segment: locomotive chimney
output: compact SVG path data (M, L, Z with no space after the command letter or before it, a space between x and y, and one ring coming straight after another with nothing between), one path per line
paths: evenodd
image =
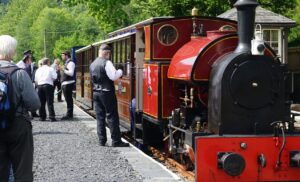
M238 29L239 42L238 46L235 50L235 53L251 53L251 40L253 36L254 31L255 15L255 10L258 5L257 1L255 0L237 0L237 1L234 5L237 9Z

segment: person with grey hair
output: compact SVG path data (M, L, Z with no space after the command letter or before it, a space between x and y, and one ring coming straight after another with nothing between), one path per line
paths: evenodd
M48 110L49 114L49 118L51 122L52 122L56 121L55 117L54 104L53 106L54 98L54 81L57 77L57 74L55 70L51 67L50 66L50 59L48 58L43 58L40 60L42 65L41 67L37 69L35 76L35 81L37 85L38 91L38 95L40 99L41 103L41 106L39 112L40 117L41 121L45 121L47 116L45 108L45 104L47 103Z
M99 49L99 57L94 60L90 66L90 72L91 78L93 85L93 100L95 104L96 115L97 123L97 132L100 146L105 146L107 141L105 122L106 118L111 132L112 144L113 147L127 147L130 145L121 140L121 134L119 124L119 119L117 103L117 99L115 93L114 81L122 77L123 72L122 68L116 70L111 61L109 60L110 58L111 49L109 45L105 44L102 44Z
M5 71L16 68L17 70L11 73L11 99L11 104L15 109L11 126L0 133L0 181L7 181L8 176L7 172L11 162L15 181L24 181L29 182L33 181L33 174L32 170L33 164L33 144L32 127L28 111L34 111L40 108L40 102L37 94L32 85L31 79L23 69L17 69L16 65L12 63L12 59L16 52L17 40L9 35L0 35L0 70Z

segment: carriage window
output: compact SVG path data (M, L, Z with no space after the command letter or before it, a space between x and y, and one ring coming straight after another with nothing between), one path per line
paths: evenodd
M122 40L123 49L122 52L122 62L125 63L126 63L127 50L126 52L127 49L126 40L125 38L124 40Z
M125 49L124 42L122 39L120 42L121 47L120 54L120 63L123 63L124 61L124 57Z
M169 46L174 44L177 40L178 36L178 32L176 28L172 25L166 24L168 25L164 25L158 30L158 34L157 34L159 42L164 45Z
M115 52L116 56L115 63L118 63L120 58L120 54L119 56L120 52L120 46L119 42L115 42L116 46L116 54Z
M279 38L278 39L279 35L279 30L273 29L264 29L263 31L264 41L270 45L270 47L274 49L277 55L279 52L279 40L278 42Z
M118 44L119 49L118 50L118 58L117 62L120 63L122 62L122 48L123 50L122 42L119 41Z
M126 61L129 61L130 63L131 57L131 43L130 38L126 40L127 50L127 54Z

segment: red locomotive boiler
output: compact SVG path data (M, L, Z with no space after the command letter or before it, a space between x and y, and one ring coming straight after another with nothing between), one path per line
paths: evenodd
M113 48L111 60L116 64L124 64L124 77L114 83L118 100L118 108L122 125L131 131L134 139L140 144L164 147L173 158L182 163L188 170L195 170L197 181L300 181L300 144L296 142L300 137L300 133L295 127L290 115L290 105L288 81L289 77L284 65L280 63L272 49L260 40L253 39L255 10L257 4L256 0L238 0L235 5L238 11L238 23L229 20L213 17L203 17L195 15L188 17L164 17L152 18L113 32L109 34L107 39L82 48L76 51L77 64L76 69L76 98L87 109L93 109L93 104L91 98L92 90L88 66L97 56L99 46L103 43L107 43Z

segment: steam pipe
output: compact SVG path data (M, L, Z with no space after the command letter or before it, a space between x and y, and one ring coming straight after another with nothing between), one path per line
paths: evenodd
M255 10L258 5L257 0L239 0L233 5L236 7L237 11L238 27L238 31L239 41L238 46L235 50L234 52L237 53L247 53L251 54L251 42L254 32L255 14Z

